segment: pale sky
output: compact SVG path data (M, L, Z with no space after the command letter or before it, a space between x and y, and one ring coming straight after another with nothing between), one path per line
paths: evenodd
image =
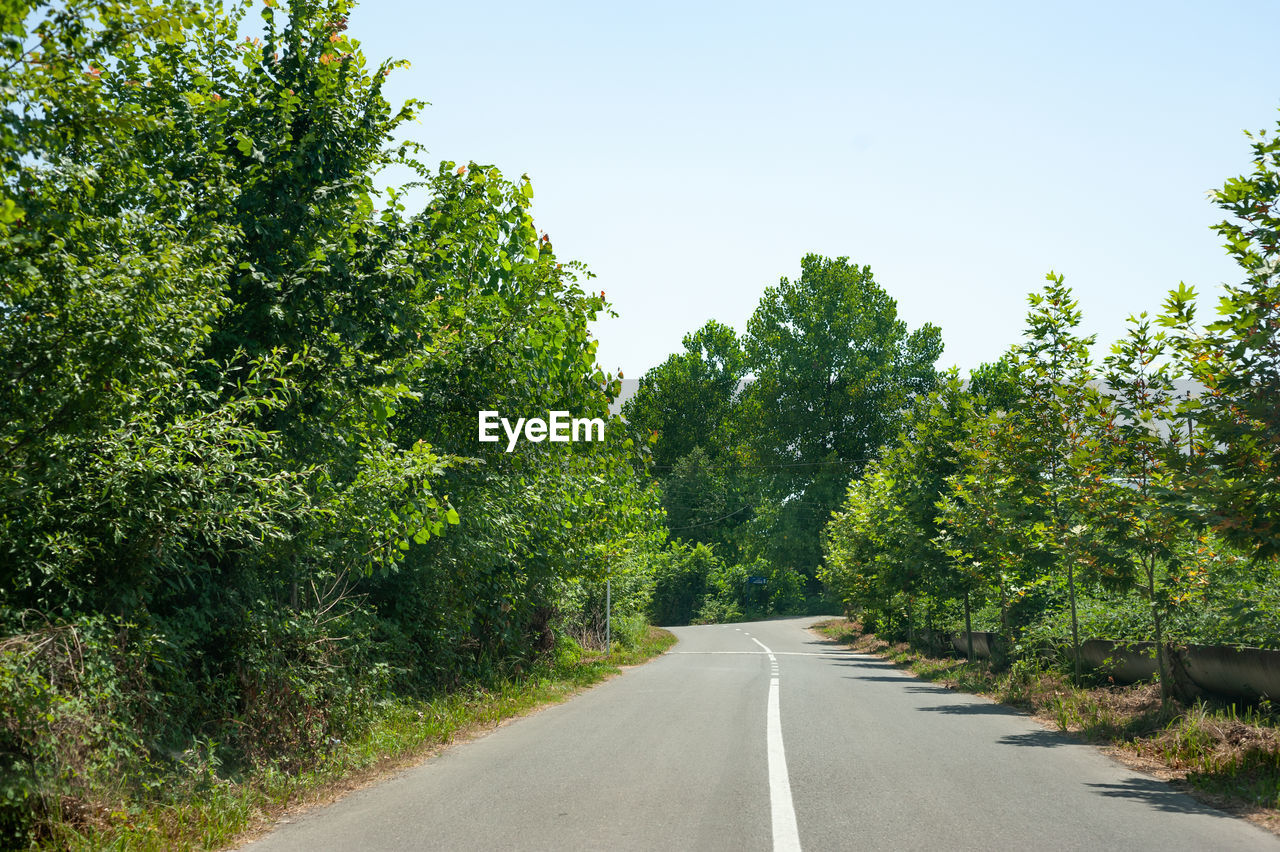
M1280 3L928 3L514 3L422 4L366 0L350 15L350 30L372 62L388 57L411 60L411 68L394 73L387 90L394 103L413 96L432 102L408 134L427 146L432 160L477 161L534 181L534 221L552 236L558 256L587 263L620 317L595 324L601 365L635 378L679 348L681 337L714 317L742 332L765 287L798 274L801 256L810 251L869 265L912 329L927 321L941 326L946 349L939 366L971 367L997 357L1021 336L1028 294L1051 269L1065 274L1104 353L1132 312L1158 311L1167 291L1183 280L1205 295L1239 276L1209 225L1221 219L1206 193L1251 165L1244 129L1274 128L1280 116Z

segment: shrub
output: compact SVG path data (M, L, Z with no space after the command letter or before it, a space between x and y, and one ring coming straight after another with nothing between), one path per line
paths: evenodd
M617 616L612 619L612 640L628 651L637 649L642 643L646 635L648 627L648 620L641 614Z
M673 542L655 563L651 611L652 623L664 625L690 624L701 610L708 588L708 578L716 571L723 568L723 564L710 546L699 544L693 546Z
M698 611L691 623L696 624L733 623L744 620L744 615L736 602L723 600L717 597L708 597Z

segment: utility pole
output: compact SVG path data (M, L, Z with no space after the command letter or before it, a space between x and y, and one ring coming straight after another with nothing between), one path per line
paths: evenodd
M606 653L611 653L611 579L608 575L606 578Z

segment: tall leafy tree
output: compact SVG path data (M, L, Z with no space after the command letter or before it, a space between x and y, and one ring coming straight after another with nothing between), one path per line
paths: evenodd
M1029 297L1031 306L1023 343L1016 348L1017 364L1023 379L1023 397L1013 424L1035 438L1037 445L1030 450L1041 457L1042 478L1031 486L1047 510L1043 523L1032 528L1032 545L1046 553L1065 580L1070 614L1072 653L1077 679L1082 672L1077 601L1080 572L1099 578L1115 578L1116 557L1089 518L1110 473L1105 443L1099 436L1105 405L1098 391L1089 348L1095 338L1077 333L1083 315L1061 275L1050 272L1044 290Z
M873 464L861 478L851 481L844 501L823 529L825 561L819 569L819 577L842 604L849 615L858 612L876 619L889 620L892 616L893 600L896 595L910 596L915 593L919 577L914 565L895 561L897 531L891 524L891 510L895 497L891 483Z
M951 433L955 460L937 493L934 543L950 559L950 567L965 595L965 626L969 657L973 658L971 606L974 591L983 594L993 589L998 593L1002 632L1009 646L1012 638L1008 613L1012 587L1030 573L1026 561L1017 557L1018 547L1012 546L1032 504L1011 497L1018 493L1018 484L1031 480L1004 466L1013 460L1032 461L1024 454L1004 452L1015 436L1007 432L1008 415L1021 397L1019 377L1010 352L995 362L983 364L971 371L966 395L962 399L962 414Z
M977 417L960 449L959 469L948 478L948 487L939 499L939 526L943 534L942 546L963 573L983 578L986 585L995 590L999 598L1002 631L1010 641L1016 626L1010 616L1011 602L1034 587L1050 566L1047 551L1035 545L1035 536L1045 528L1049 508L1043 499L1043 456L1037 436L1022 427L1015 414L998 408Z
M1164 332L1153 332L1146 313L1130 318L1127 336L1114 344L1105 362L1108 394L1112 401L1113 416L1107 424L1105 438L1112 448L1110 456L1119 487L1112 487L1098 515L1111 521L1111 534L1139 571L1142 590L1147 598L1153 626L1162 696L1167 699L1174 695L1175 677L1164 641L1166 622L1175 601L1179 571L1161 569L1176 556L1178 543L1185 535L1186 521L1171 505L1181 486L1177 428L1178 415L1172 367L1165 359L1167 344Z
M684 351L674 354L641 377L636 394L625 403L622 412L635 439L651 450L651 473L660 481L671 534L678 539L715 545L720 557L734 560L738 558L739 530L753 515L755 479L743 467L739 439L741 416L741 388L745 373L745 358L738 337L731 328L713 320L683 338Z
M210 366L208 348L213 329L230 307L221 283L233 267L237 230L226 214L237 189L222 148L229 111L201 70L235 25L188 4L74 2L53 7L22 3L4 38L3 181L7 221L0 228L0 357L10 374L0 387L0 517L4 518L2 585L13 607L100 609L124 614L146 605L156 587L179 581L213 553L235 558L261 555L288 536L288 518L306 503L299 472L278 468L279 441L261 426L261 414L283 410L293 394L288 359L268 349L246 358L214 388L198 381Z
M943 349L939 328L928 324L912 332L898 316L895 302L875 280L869 266L857 266L844 257L831 259L809 254L802 259L800 277L768 288L749 322L745 343L748 368L754 376L748 390L747 432L754 460L767 475L761 478L773 510L756 527L755 538L762 553L775 562L797 568L812 577L821 558L821 529L844 495L849 480L858 476L899 428L901 416L913 396L927 394L937 383L936 361Z
M113 772L120 750L98 746L127 730L125 751L180 754L194 736L213 737L240 765L304 758L359 723L396 668L405 688L428 689L504 669L548 648L555 631L608 571L631 571L660 540L658 495L636 477L631 441L615 420L600 445L524 445L514 454L476 440L476 412L491 407L530 417L558 408L603 418L619 383L598 368L588 323L608 307L575 264L560 261L530 215L532 185L479 164L422 166L417 148L391 140L416 105L393 109L381 89L395 63L368 64L347 29L344 1L265 3L263 37L246 40L239 31L248 6L70 0L8 4L0 15L0 363L0 632L13 633L38 612L52 630L118 638L85 647L86 661L138 716L111 720L75 749L103 757L73 773L60 763L53 716L16 717L22 701L4 702L0 776L19 763L33 786L0 789L0 832L27 794L53 795L68 778ZM4 673L5 686L54 707L83 706L36 666ZM427 190L425 210L410 212L400 191L375 189L377 172L392 162L409 167ZM127 673L114 668L134 652L148 661Z
M679 459L670 471L666 471L660 480L668 527L672 536L690 542L699 542L714 546L718 554L731 564L740 559L740 533L742 525L752 517L755 509L755 490L751 472L735 467L732 460L716 460L700 447L695 447L691 452Z
M939 503L948 478L956 473L959 454L972 409L957 374L946 374L938 390L914 399L903 421L902 431L868 467L864 476L851 483L846 500L824 529L827 560L819 575L849 602L879 600L902 594L908 599L925 592L940 600L964 598L979 588L962 564L951 559L939 527ZM861 561L875 565L874 577L862 576Z
M1280 395L1280 124L1273 133L1250 134L1253 159L1251 173L1230 179L1212 195L1227 218L1213 228L1224 238L1227 251L1239 266L1243 280L1226 286L1218 308L1219 318L1199 330L1195 323L1195 291L1183 285L1171 294L1163 323L1179 330L1178 344L1190 375L1205 385L1205 391L1189 412L1204 430L1204 443L1199 449L1201 483L1200 494L1212 522L1225 538L1260 560L1280 553L1280 407L1275 404Z
M745 376L745 358L738 336L728 326L713 320L683 338L684 351L672 355L660 365L648 371L639 381L637 392L623 405L623 413L634 432L650 442L653 464L661 476L698 446L710 460L722 460L732 453L740 386Z

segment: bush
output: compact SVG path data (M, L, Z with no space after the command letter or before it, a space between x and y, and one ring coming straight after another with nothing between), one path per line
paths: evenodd
M766 577L768 593L768 606L766 615L799 615L807 613L807 604L805 592L805 578L795 569L788 567L775 567L761 560L752 566L752 573L761 574Z
M696 624L723 623L780 614L796 615L807 613L804 576L792 568L775 566L762 558L747 564L725 564L710 546L700 543L694 546L673 542L655 565L651 613L655 624ZM749 577L765 577L765 584L749 583Z
M619 616L612 619L612 641L629 651L637 649L643 642L648 630L648 621L641 613L631 615Z
M143 672L147 658L155 651L153 638L131 632L130 626L95 616L62 626L44 623L0 641L0 846L23 846L36 820L61 811L63 796L87 798L108 791L119 792L124 773L147 762L147 750L137 731L140 713L150 698Z
M720 611L740 613L734 620L746 618L760 618L783 614L803 614L805 610L804 578L792 568L775 566L762 558L748 564L721 565L708 576L708 597L720 600ZM749 583L750 577L764 577L765 584ZM718 611L714 607L710 609L703 608L707 614Z
M708 588L708 577L714 572L723 568L723 564L711 547L701 543L691 546L676 542L660 555L654 567L654 582L650 612L653 623L661 625L690 624L701 610Z
M743 613L736 602L723 600L717 597L708 597L700 608L691 623L700 625L722 623L731 623L745 620Z

